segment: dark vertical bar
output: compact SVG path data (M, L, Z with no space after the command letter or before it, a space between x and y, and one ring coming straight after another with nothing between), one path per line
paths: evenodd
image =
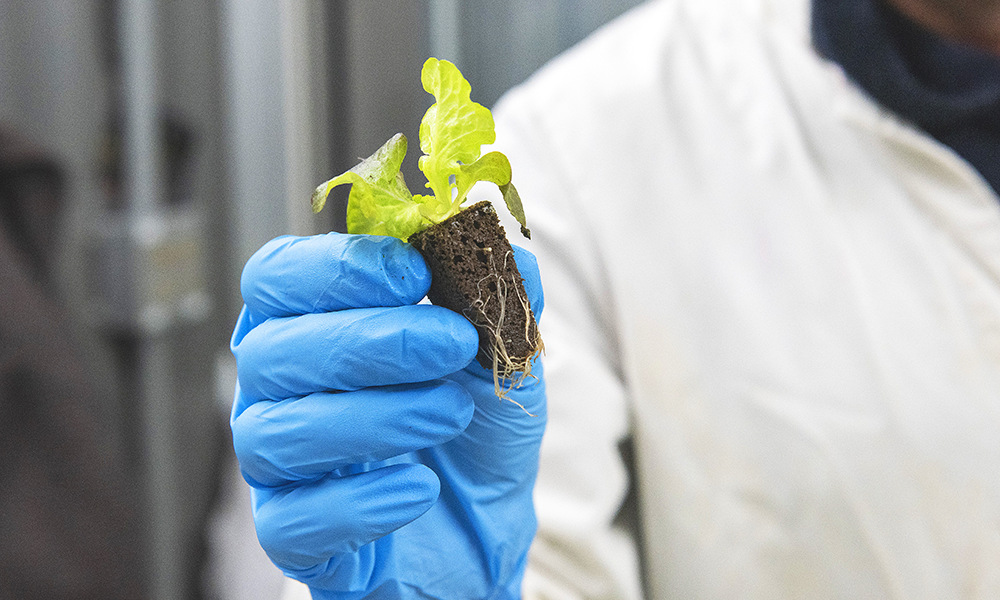
M350 152L351 144L349 123L350 103L348 90L349 82L349 41L348 2L338 1L324 3L326 13L325 18L328 28L328 34L325 39L328 75L327 79L329 139L329 163L333 168L330 177L349 169L356 163ZM346 232L346 224L347 186L340 186L333 190L328 200L326 209L320 214L326 214L326 224L331 231Z

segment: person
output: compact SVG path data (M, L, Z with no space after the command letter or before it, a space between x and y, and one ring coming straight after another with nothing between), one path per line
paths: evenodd
M517 261L534 296L545 343L544 374L516 394L537 418L497 401L475 362L471 328L436 307L417 304L428 283L422 262L405 243L335 234L272 241L248 263L242 284L246 307L233 335L240 380L231 423L242 469L253 490L258 535L275 563L319 598L812 598L997 598L1000 592L1000 247L1000 2L986 0L656 0L623 15L506 95L496 108L497 146L509 157L533 234Z

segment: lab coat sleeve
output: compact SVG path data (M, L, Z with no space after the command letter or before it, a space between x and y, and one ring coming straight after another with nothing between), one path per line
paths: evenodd
M526 247L538 257L546 302L540 325L545 347L544 361L548 400L548 426L542 443L540 473L534 494L540 530L532 547L524 587L525 600L611 599L628 600L642 597L635 536L621 514L631 484L622 450L628 439L629 424L626 388L619 359L615 312L605 265L587 219L574 203L574 184L559 166L557 153L547 146L546 130L540 119L532 119L534 97L510 93L495 110L498 135L496 147L511 159L514 182L523 201L533 240L522 239L515 224L505 226L514 243ZM539 106L540 112L559 108Z

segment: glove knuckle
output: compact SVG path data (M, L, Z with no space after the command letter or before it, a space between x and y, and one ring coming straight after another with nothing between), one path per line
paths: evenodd
M295 238L285 235L273 239L267 242L252 255L244 265L240 281L240 290L245 303L249 305L255 305L260 293L260 282L266 279L266 275L269 271L268 264L273 257L285 247L289 245Z
M269 462L258 450L262 445L257 438L255 430L245 425L246 419L237 419L232 425L234 450L245 478L260 482L264 477L264 473L271 470Z
M312 562L317 563L321 561L320 557L304 554L303 549L309 547L297 539L294 528L288 526L288 517L279 507L281 502L271 501L260 506L255 515L255 529L260 546L273 561L280 566L302 565Z
M237 378L243 394L248 398L254 400L261 400L268 397L264 392L266 381L265 374L271 361L266 350L267 335L259 326L246 334L239 344L232 349L237 363Z
M295 479L275 459L274 452L276 446L269 433L269 428L261 425L268 420L257 418L261 411L265 411L274 403L266 401L255 404L231 423L234 451L245 479L256 487L279 485Z

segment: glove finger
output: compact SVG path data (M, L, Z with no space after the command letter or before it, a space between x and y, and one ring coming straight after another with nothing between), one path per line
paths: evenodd
M526 249L514 245L512 247L516 264L523 279L530 306L536 320L539 321L544 308L544 294L536 257Z
M232 419L233 443L245 479L255 487L284 485L297 480L314 479L348 465L381 461L415 450L444 443L460 435L472 418L474 402L466 390L453 382L440 380L421 384L368 389L340 394L319 393L296 399L277 402L266 401L254 403Z
M397 306L417 303L425 296L430 284L430 274L420 254L407 244L390 237L332 233L309 237L283 236L270 241L258 250L246 263L241 280L241 290L245 304L250 311L268 317L278 317L362 307Z
M430 304L386 308L371 308L270 319L249 331L232 349L237 360L239 381L244 396L253 400L290 398L328 390L354 390L366 387L418 382L439 378L465 367L475 357L478 340L474 327L459 314Z
M414 520L434 505L440 491L440 483L433 471L423 465L406 463L393 465L345 477L328 476L315 482L275 489L253 489L254 516L258 540L270 558L282 569L308 575L325 568L333 557L352 552Z

